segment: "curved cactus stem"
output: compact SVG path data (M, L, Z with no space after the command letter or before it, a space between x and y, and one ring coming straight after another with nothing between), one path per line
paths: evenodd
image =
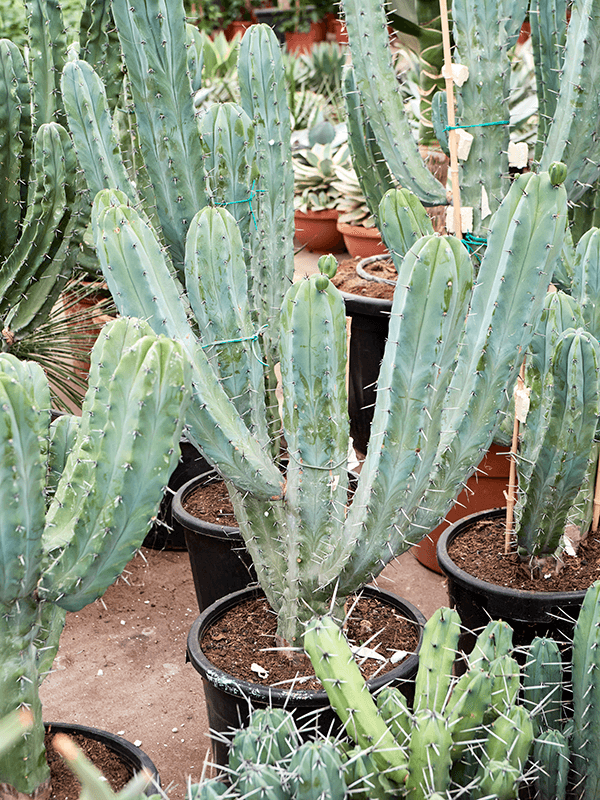
M189 369L180 346L169 340L151 335L140 338L131 346L119 347L123 327L132 326L132 321L122 319L105 326L92 352L92 360L98 364L99 387L91 386L84 402L82 423L46 516L44 548L48 562L39 587L40 597L52 600L67 610L78 610L101 595L120 573L143 539L170 473L176 466L178 455L172 443L179 439L183 425L183 413L188 400ZM150 450L156 454L163 452L162 457L148 458ZM88 493L81 493L80 486L88 486ZM111 339L114 331L116 347Z
M4 260L18 240L22 218L25 213L27 190L32 155L31 126L31 110L28 75L20 50L11 41L4 39L0 41L0 163L2 167L2 179L0 183L0 262Z
M106 89L109 109L112 113L117 105L123 82L123 74L121 60L121 50L118 36L113 19L110 0L86 0L81 17L79 29L79 56L88 63L98 72Z
M535 637L528 650L523 672L523 703L531 715L537 733L541 730L552 729L559 730L564 716L562 690L562 658L557 643L552 639Z
M60 6L57 0L25 0L28 15L29 67L31 74L31 88L33 107L34 128L37 130L42 124L53 122L65 124L64 111L62 107L59 84L67 48L66 34Z
M437 610L427 622L423 631L423 636L419 653L419 666L415 682L415 696L413 706L415 712L426 709L440 713L446 702L460 634L460 618L456 610L443 607Z
M542 732L535 740L533 748L533 757L540 767L535 784L540 800L566 800L570 759L570 754L568 740L561 731L552 728Z
M67 118L80 165L84 172L88 189L92 199L103 188L115 189L125 193L133 203L139 203L139 197L130 182L119 151L119 146L114 134L104 84L89 64L81 60L75 60L67 63L64 68L61 85Z
M451 751L452 740L447 721L440 713L428 708L423 708L415 712L413 720L413 727L408 748L409 755L408 768L409 773L405 783L406 797L412 800L426 800L434 792L444 793L450 787Z
M400 273L402 260L410 248L420 237L434 234L433 225L423 206L415 195L404 189L396 189L387 192L380 203L378 216L380 227L384 241L391 253L396 269Z
M140 144L156 202L156 212L174 264L178 270L184 261L185 237L194 214L206 204L202 156L187 70L187 36L183 3L179 0L165 0L141 0L134 5L126 0L114 0L112 9L127 68L133 97ZM156 94L160 94L160 114L156 113Z
M553 120L550 126L540 161L540 170L548 169L552 162L563 161L569 166L566 185L570 202L577 202L600 175L600 145L597 134L597 111L600 100L600 55L597 47L600 37L600 4L595 0L581 0L573 4L571 16L568 26L562 71L560 75L560 87Z
M372 3L367 12L359 0L344 0L342 4L349 40L356 83L363 104L365 117L372 129L390 171L399 183L414 192L425 205L441 205L447 203L446 190L426 167L420 156L405 114L403 102L392 61L384 3Z
M4 317L22 298L27 286L34 280L39 280L46 271L53 268L52 260L62 242L69 219L73 200L76 165L74 152L67 132L54 122L40 126L35 139L35 181L28 197L28 210L19 239L3 264L0 276L0 317Z
M394 188L395 182L378 145L374 134L366 119L357 88L353 68L349 65L345 65L343 73L343 86L348 128L348 142L352 157L352 162L363 194L370 212L378 220L379 206L386 192Z
M456 352L463 326L472 278L472 267L466 250L456 238L428 236L421 239L409 250L402 263L392 306L388 339L379 376L377 397L368 450L352 505L346 518L344 538L350 558L340 577L341 595L351 592L354 586L379 573L384 565L404 547L406 522L416 510L427 487L438 441L446 391L453 375ZM418 326L406 325L405 320L419 320ZM422 538L423 533L418 532L415 541Z
M245 424L258 441L266 448L269 444L264 399L264 369L260 348L260 337L254 326L249 305L246 271L241 235L234 218L227 210L207 207L198 213L192 221L186 242L185 279L189 302L197 323L202 347L214 371Z
M573 262L573 271L571 287L571 292L574 298L579 301L585 322L585 327L595 338L600 340L600 309L596 300L600 295L600 229L593 227L582 236L577 245Z
M127 203L122 194L104 190L95 198L93 219L94 235L101 264L109 287L121 313L149 320L156 333L163 333L181 341L192 364L193 401L188 409L186 420L192 440L196 442L211 462L219 465L220 471L243 491L251 491L264 498L280 495L282 478L277 469L265 455L260 445L250 434L216 379L207 358L187 320L185 307L154 232Z

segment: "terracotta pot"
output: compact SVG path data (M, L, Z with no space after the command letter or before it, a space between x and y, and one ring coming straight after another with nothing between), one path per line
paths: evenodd
M224 34L227 41L232 41L237 34L242 38L246 31L253 23L252 21L238 20L233 20L224 30Z
M339 723L325 692L250 683L223 672L209 661L202 649L202 639L206 631L222 617L229 609L246 600L264 595L261 588L249 588L224 597L206 609L193 623L187 639L187 659L202 678L210 729L218 733L212 738L213 758L216 764L223 765L227 764L228 747L222 734L246 724L249 717L249 700L253 709L268 706L288 709L293 715L300 729L304 728L309 737L316 726L326 735L339 728ZM403 686L405 691L411 687L410 681L416 674L418 666L418 651L420 647L425 617L417 608L407 601L390 592L369 585L363 588L364 593L396 608L406 618L414 621L421 628L417 651L392 669L368 681L369 691L374 692L386 685Z
M310 31L304 32L285 32L285 40L288 51L295 53L309 53L316 42L321 41L322 31L319 23L311 23Z
M376 227L370 228L366 228L363 226L354 226L344 223L338 222L338 230L342 233L346 249L350 255L355 258L365 258L373 255L384 254L388 252L381 238L381 234Z
M437 544L440 537L450 524L474 513L502 506L505 502L505 493L508 488L510 461L506 446L493 443L479 466L477 471L467 482L467 487L458 497L455 504L446 517L446 521L441 524L412 549L418 561L431 570L443 574L438 562L436 552Z
M334 209L302 212L296 209L295 214L296 229L295 234L296 238L301 245L305 245L309 251L326 252L343 252L344 248L342 233L337 229L338 211Z

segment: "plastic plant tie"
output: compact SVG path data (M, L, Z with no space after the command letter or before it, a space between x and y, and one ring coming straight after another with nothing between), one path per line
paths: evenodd
M254 186L256 181L253 181L251 187L249 197L245 199L241 200L232 201L224 202L219 202L214 205L221 206L226 206L235 204L248 203L251 216L255 226L255 229L258 230L257 222L252 205L252 201L257 194L266 192L263 190L255 190Z
M509 125L511 120L503 120L501 121L489 122L477 123L466 125L458 125L446 126L443 131L446 131L464 129L478 127L483 127L501 125Z
M288 453L289 457L293 459L296 463L305 468L326 471L332 471L337 469L344 465L348 460L347 456L335 465L327 466L320 466L308 464L296 458L290 450Z
M465 246L470 254L474 255L480 261L480 257L476 250L478 246L487 244L487 239L484 237L477 236L469 232L463 234L462 241Z
M204 349L206 349L222 345L246 342L248 341L253 343L253 352L258 361L264 366L268 366L259 356L254 349L254 344L263 333L268 328L268 324L263 324L255 333L250 336L226 340L217 340L200 346Z

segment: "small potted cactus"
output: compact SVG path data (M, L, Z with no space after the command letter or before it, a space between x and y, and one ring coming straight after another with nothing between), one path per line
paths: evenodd
M574 591L558 589L553 583L554 578L573 573L578 562L576 549L597 538L598 491L596 487L598 464L597 422L600 411L600 347L596 335L600 332L595 323L595 299L592 287L600 265L598 255L599 229L591 229L580 242L574 262L573 290L576 297L556 290L547 295L544 313L525 362L523 385L515 400L518 419L518 446L513 454L516 470L515 503L510 502L507 510L467 517L449 528L438 543L438 561L449 578L449 592L459 609L469 602L473 613L467 621L475 628L487 613L500 614L511 622L524 642L533 632L560 631L567 637L572 633L572 622L583 599L586 587ZM475 564L451 557L452 543L459 540L475 524L488 518L505 521L506 539L504 558L520 565L519 572L525 577L514 586L504 582L498 586L490 578L478 579ZM522 397L530 407L522 411Z
M177 461L177 446L189 397L189 368L179 344L153 333L146 323L122 318L106 325L91 353L90 385L79 418L64 414L50 424L50 395L46 378L39 366L4 353L0 357L0 386L2 409L0 416L0 444L8 473L1 483L3 522L0 532L0 567L2 574L0 597L0 718L22 706L33 714L33 729L0 762L0 783L9 796L49 797L48 769L44 748L44 729L38 685L52 666L67 611L76 611L101 596L119 575L141 543L156 512L163 489Z

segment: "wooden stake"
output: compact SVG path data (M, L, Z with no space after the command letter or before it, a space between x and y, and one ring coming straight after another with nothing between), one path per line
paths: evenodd
M505 529L505 555L510 552L511 539L514 527L514 509L516 502L517 481L516 464L516 459L518 446L519 428L519 421L516 411L515 414L510 454L510 460L508 490L506 497L507 501L507 507ZM523 362L517 381L517 390L520 391L525 388L524 377L525 362Z
M458 132L454 129L455 123L454 84L452 72L452 61L449 22L446 0L440 0L441 25L443 42L445 83L446 87L447 109L449 132L450 172L451 176L453 213L455 235L462 240L461 206L459 179L458 152Z

